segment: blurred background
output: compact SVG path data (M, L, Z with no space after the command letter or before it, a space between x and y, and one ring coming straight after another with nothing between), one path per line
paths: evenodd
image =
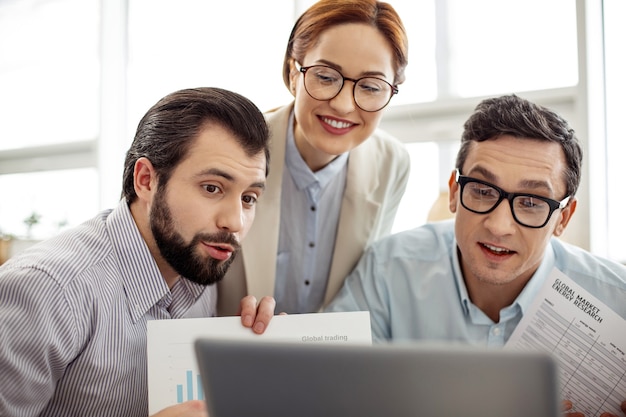
M292 97L283 84L281 69L287 40L294 21L313 0L0 0L0 245L13 241L12 251L89 219L102 209L114 207L120 198L123 159L139 120L151 105L171 91L189 87L214 86L230 89L251 98L263 111L288 103ZM382 126L407 144L412 156L412 175L393 230L398 232L450 214L437 209L437 202L444 198L463 124L476 104L485 97L513 93L553 108L569 120L585 146L584 172L577 211L563 239L615 260L626 262L626 220L621 212L626 202L620 165L626 154L626 142L620 122L626 113L626 59L624 51L626 2L619 0L389 0L403 19L411 42L407 79L387 109Z

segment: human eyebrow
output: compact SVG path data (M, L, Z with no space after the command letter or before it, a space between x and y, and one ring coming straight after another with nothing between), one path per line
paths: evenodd
M464 174L464 175L473 177L477 174L481 175L485 181L492 182L494 183L497 182L497 176L490 171L486 168L481 166L475 166L471 171Z
M553 189L552 188L548 182L541 180L523 180L518 184L520 184L520 188L537 190L535 189L544 189L551 194L553 193Z
M220 169L214 168L210 168L200 172L196 175L197 177L216 176L221 177L230 182L235 182L236 178L229 173ZM257 188L263 190L266 188L265 181L258 181L249 185L249 188Z
M266 187L265 182L256 182L252 184L251 183L250 188L258 188L262 190L265 190Z
M227 180L230 181L234 181L234 177L229 173L225 171L215 168L210 168L200 172L196 175L197 177L212 176L217 176L222 177Z
M375 77L379 78L386 79L386 75L382 72L378 71L365 71L359 74L358 78L365 77ZM342 66L337 64L333 62L321 59L314 65L323 65L328 66L335 69L343 74L343 70Z
M518 184L517 188L522 189L531 190L535 190L542 189L551 194L553 193L553 189L547 181L541 180L522 179ZM486 168L482 166L477 166L472 169L471 173L480 175L487 181L496 184L498 183L498 177L493 173Z
M335 69L339 71L341 71L343 70L342 66L335 63L334 62L322 59L321 59L317 61L312 65L324 65Z

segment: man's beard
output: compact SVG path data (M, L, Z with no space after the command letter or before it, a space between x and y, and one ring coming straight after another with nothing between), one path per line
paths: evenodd
M170 209L165 200L165 187L158 189L150 215L150 226L157 245L163 257L175 271L188 280L203 285L211 285L223 279L240 246L233 235L227 232L221 232L214 234L196 234L190 243L186 244L182 236L176 231ZM221 261L208 256L204 258L198 255L195 249L201 241L216 243L224 243L236 248L229 259Z

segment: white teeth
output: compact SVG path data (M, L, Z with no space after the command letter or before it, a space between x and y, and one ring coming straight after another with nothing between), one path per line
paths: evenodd
M324 122L330 125L335 128L346 128L351 126L353 124L346 122L342 122L326 118L322 118Z
M484 246L491 250L495 252L506 253L510 252L510 251L506 249L493 246L485 244L484 245Z

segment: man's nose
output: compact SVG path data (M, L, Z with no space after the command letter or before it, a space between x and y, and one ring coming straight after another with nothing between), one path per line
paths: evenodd
M228 231L232 233L236 233L242 230L244 222L243 213L243 209L241 200L238 196L236 199L234 198L222 205L221 209L219 211L216 222L219 229Z
M503 199L492 212L483 215L487 217L484 224L490 231L490 232L496 236L511 234L514 230L516 222L513 215L509 201L507 199Z

